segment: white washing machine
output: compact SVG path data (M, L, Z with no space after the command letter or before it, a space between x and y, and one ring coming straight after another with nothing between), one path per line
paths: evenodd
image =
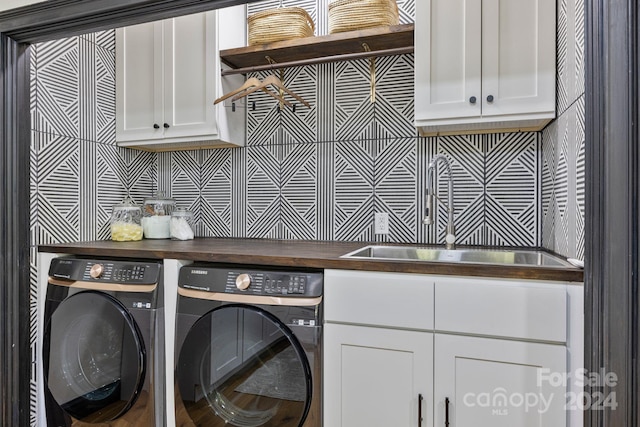
M79 257L54 257L49 266L43 308L41 353L39 371L39 425L50 427L89 426L112 427L125 426L158 427L166 425L165 394L163 275L162 262L154 261L114 259L87 259Z

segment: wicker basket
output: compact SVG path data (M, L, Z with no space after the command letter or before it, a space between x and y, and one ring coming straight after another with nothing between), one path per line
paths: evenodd
M329 34L385 26L398 25L399 21L399 16L397 4L395 0L334 0L329 5Z
M249 45L265 44L280 41L313 36L315 30L315 26L312 19L305 9L298 7L282 7L258 12L248 17L248 39Z

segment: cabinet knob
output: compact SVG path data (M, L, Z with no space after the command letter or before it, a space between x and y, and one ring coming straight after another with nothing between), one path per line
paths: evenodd
M487 95L487 102L491 103L492 101L493 103L494 99L493 95L489 95L488 97Z
M170 125L166 123L164 123L163 127L166 129L170 127Z
M469 100L469 101L471 104L475 104L477 100L475 96L471 96Z
M153 125L154 130L155 129L159 129L160 127L157 123Z

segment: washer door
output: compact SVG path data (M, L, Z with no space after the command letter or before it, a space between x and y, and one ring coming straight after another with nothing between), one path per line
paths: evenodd
M99 423L113 420L124 414L135 402L144 383L145 371L145 351L144 342L136 323L127 309L117 300L107 294L93 291L83 291L64 299L53 313L45 331L45 343L43 351L45 381L51 396L65 412L75 419L91 423Z
M208 312L195 322L187 334L179 355L176 371L176 390L179 394L177 400L176 415L178 423L186 421L181 417L188 416L195 425L254 427L261 426L296 427L302 425L308 413L312 394L311 374L306 354L296 338L286 326L271 314L257 307L233 304L220 307Z

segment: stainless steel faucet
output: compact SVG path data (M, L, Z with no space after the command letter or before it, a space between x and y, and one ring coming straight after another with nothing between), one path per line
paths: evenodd
M453 191L453 177L449 161L445 156L440 154L433 157L428 166L427 175L427 180L425 217L422 223L429 225L434 224L434 217L436 213L434 206L434 198L440 201L446 207L448 214L448 221L446 229L446 234L445 243L446 249L455 249L455 237L454 214ZM438 162L442 162L445 164L448 177L448 203L446 204L438 197L433 187L434 177L435 170Z

